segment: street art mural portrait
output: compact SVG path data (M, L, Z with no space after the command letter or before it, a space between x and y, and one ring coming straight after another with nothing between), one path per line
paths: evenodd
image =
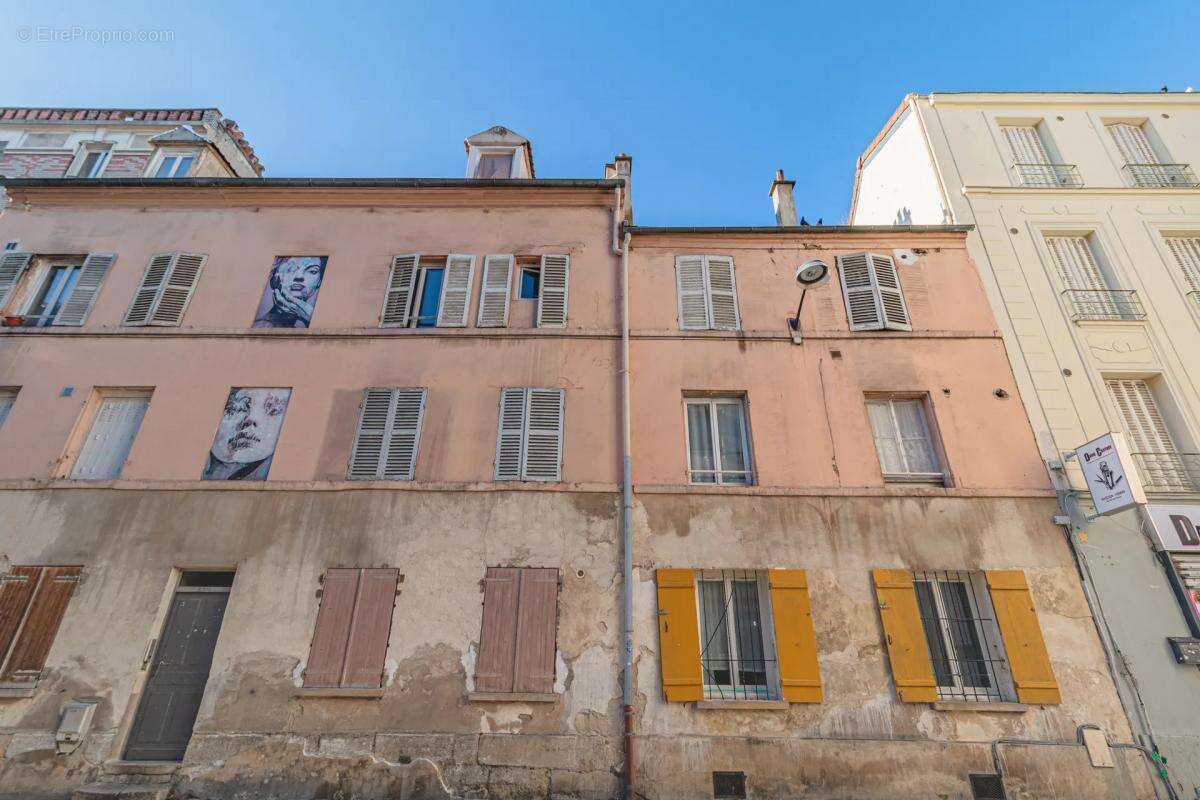
M275 258L252 327L257 328L305 328L309 327L323 279L328 258L324 256L280 256Z
M202 476L203 480L266 480L269 471L291 392L289 388L233 388L230 392Z

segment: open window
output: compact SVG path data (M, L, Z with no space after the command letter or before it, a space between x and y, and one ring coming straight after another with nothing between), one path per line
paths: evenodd
M112 151L112 142L88 142L81 145L79 150L67 173L68 177L89 178L100 178L108 164Z
M85 256L63 255L36 256L27 252L4 252L0 257L0 313L7 327L79 326L83 324L99 292L102 283L117 254L93 253Z
M466 327L476 258L472 255L453 254L445 255L423 255L413 254L394 257L389 277L381 319L381 327Z

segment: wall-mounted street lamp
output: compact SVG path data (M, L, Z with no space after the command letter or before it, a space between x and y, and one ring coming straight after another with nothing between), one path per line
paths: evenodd
M800 323L801 314L807 290L825 281L829 275L829 266L822 261L813 259L808 261L796 268L795 275L795 280L802 290L795 316L788 319L789 327L794 343L802 342Z

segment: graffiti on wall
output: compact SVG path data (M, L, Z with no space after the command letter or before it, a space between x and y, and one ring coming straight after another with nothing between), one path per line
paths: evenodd
M328 258L324 256L280 256L275 258L252 327L257 328L305 328L309 327L323 280Z
M265 480L269 471L291 392L289 388L234 388L230 391L202 476L203 480Z

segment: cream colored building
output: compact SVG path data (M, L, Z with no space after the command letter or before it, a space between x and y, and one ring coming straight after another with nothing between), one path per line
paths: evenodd
M1131 722L1147 746L1160 748L1180 797L1200 796L1200 670L1185 652L1200 630L1200 411L1200 189L1195 168L1200 162L1200 95L1189 93L956 93L907 96L859 160L850 218L851 224L973 224L967 245L992 302L1041 451L1072 520L1071 536ZM1088 521L1092 509L1074 450L1110 430L1124 433L1150 501L1146 508Z

